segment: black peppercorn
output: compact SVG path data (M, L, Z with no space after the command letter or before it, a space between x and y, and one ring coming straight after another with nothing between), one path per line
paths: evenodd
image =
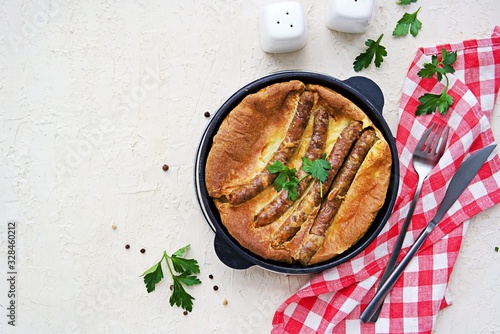
M143 248L139 251L142 253L145 253L146 250Z
M208 118L208 116L209 118L211 114L209 112L205 112L204 115L204 116Z
M168 171L169 167L167 164L164 164L162 167L163 171Z
M218 290L218 286L216 285L214 285L213 288L216 292Z
M127 243L125 246L126 249L129 249L130 247L129 243L128 245Z

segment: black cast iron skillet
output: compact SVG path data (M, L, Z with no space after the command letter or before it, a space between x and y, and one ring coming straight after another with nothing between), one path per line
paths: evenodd
M382 114L384 99L381 89L371 80L364 77L356 76L342 81L327 75L317 73L300 71L286 71L272 74L253 81L240 89L229 98L215 113L202 136L195 159L195 171L194 178L197 198L204 216L210 226L215 233L214 246L217 255L222 262L233 269L246 269L255 265L276 272L287 274L306 274L317 273L345 262L358 254L370 244L378 235L390 216L396 199L399 181L399 163L395 140ZM205 164L212 144L212 140L225 117L244 97L257 91L271 84L295 79L307 84L318 84L331 88L349 99L364 111L382 133L389 144L393 162L388 192L385 202L368 231L357 243L343 253L327 261L312 266L304 267L298 264L290 264L267 260L250 252L241 246L229 233L221 222L217 208L208 194L205 183Z

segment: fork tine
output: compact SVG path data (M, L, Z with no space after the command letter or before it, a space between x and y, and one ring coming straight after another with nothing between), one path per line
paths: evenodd
M439 146L440 148L440 144L442 141L440 142L441 136L445 128L444 124L442 127L438 125L438 127L434 135L438 134L437 135L435 142L433 141L434 137L434 136L433 136L431 141L429 141L429 145L432 145L432 147L429 151L430 154L435 155L436 155L436 153Z
M436 135L439 131L441 127L438 123L434 132L433 130L432 135L431 137L427 142L426 147L425 145L425 150L427 153L431 153L432 147L433 141L434 143L434 137L435 139Z
M434 121L429 128L425 131L418 143L416 147L416 151L421 151L423 146L425 143L430 134L433 130L433 129L436 124Z
M437 155L442 155L446 147L449 133L450 128L448 127L450 126L446 126L446 130L442 138L441 137L441 142L439 143L439 147L437 150Z

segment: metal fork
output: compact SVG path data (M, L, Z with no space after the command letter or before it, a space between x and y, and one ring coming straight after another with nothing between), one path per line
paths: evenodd
M417 187L406 218L403 225L386 268L379 283L378 288L382 286L393 271L396 266L398 257L402 247L412 215L419 197L423 183L443 154L446 146L449 132L449 127L444 125L439 125L433 122L430 127L426 130L417 145L413 154L412 159L413 166L419 177ZM370 320L370 322L376 322L380 313L383 303Z

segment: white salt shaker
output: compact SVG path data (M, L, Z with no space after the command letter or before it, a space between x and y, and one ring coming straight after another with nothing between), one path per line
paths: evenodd
M375 5L375 0L327 0L326 24L328 28L341 32L352 33L361 33L366 32L371 22Z
M295 51L301 49L306 44L306 21L303 7L300 2L292 1L280 2L267 5L261 8L259 20L261 46L265 52L272 53L282 53Z

